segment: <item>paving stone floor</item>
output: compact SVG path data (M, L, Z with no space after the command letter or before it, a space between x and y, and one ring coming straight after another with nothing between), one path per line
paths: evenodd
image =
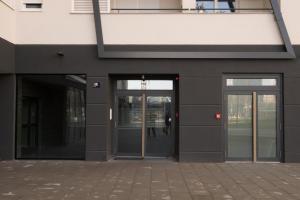
M31 200L45 200L49 199L60 200L88 200L97 199L102 200L110 199L117 200L121 199L132 200L186 200L235 199L240 200L263 199L276 199L280 200L291 199L300 199L300 164L244 163L180 163L164 160L145 160L143 161L120 161L98 162L76 161L4 161L0 162L0 200L18 199Z

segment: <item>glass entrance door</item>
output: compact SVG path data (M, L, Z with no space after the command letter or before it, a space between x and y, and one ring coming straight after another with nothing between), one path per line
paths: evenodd
M279 147L278 138L279 138L278 133L278 112L279 108L277 102L277 95L273 94L259 94L258 92L257 97L257 153L257 160L277 160L278 156L278 145Z
M276 93L267 91L261 91L257 92L233 92L226 95L227 101L227 159L232 160L266 161L275 161L279 160L279 145L280 147L279 138L278 113L279 109L278 102L278 96Z
M117 82L115 95L115 128L113 140L114 154L118 157L136 157L140 158L149 157L168 157L173 155L175 148L175 136L174 131L175 129L173 119L175 119L174 114L173 81L171 80L148 80L144 81L136 80L118 80Z
M173 134L172 129L173 131L172 124L172 96L146 96L146 121L145 123L146 127L145 148L146 146L145 153L146 156L159 157L166 157L170 156L172 152Z
M253 139L252 131L253 133L252 126L252 95L248 94L239 95L235 94L228 94L227 97L227 155L229 159L244 160L252 160L252 137Z
M172 117L173 113L172 99L172 95L162 95L164 96L152 95L149 96L143 93L141 96L127 95L117 96L117 121L116 125L117 139L117 156L140 157L150 156L151 157L168 157L172 155L174 140Z
M117 96L117 120L116 124L117 144L116 143L117 149L117 156L125 156L142 157L142 140L143 118L143 96L136 96L130 95L124 96Z

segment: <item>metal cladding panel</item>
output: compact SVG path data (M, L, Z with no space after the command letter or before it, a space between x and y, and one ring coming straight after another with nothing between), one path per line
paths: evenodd
M92 88L92 83L99 81L108 84L109 75L144 74L179 74L179 101L180 137L182 137L179 151L180 161L224 161L224 138L222 134L222 122L214 120L214 113L222 110L222 74L248 74L282 74L283 79L284 125L284 149L286 162L300 162L298 136L300 101L297 90L299 86L300 68L299 69L300 59L288 60L268 60L250 59L246 60L234 59L225 60L177 59L98 59L95 46L88 45L84 46L44 45L17 45L16 50L16 70L18 74L87 74L88 78L87 98L87 135L89 135L86 153L86 159L107 159L107 153L109 149L105 149L104 139L110 136L108 121L109 98L108 89L100 88ZM14 113L14 103L10 100L15 96L11 94L1 97L3 108L8 110L5 112L1 112L2 122L1 128L8 130L6 138L14 139L13 124L13 118L7 118L7 113ZM7 94L7 89L14 91L12 79L1 79L2 94ZM55 53L60 50L65 53L65 57L60 57ZM7 143L5 147L13 149L14 143ZM297 54L300 55L300 46L295 46Z
M88 125L86 129L86 150L89 151L106 151L106 143L107 131L107 127L102 125Z
M292 105L284 105L284 123L286 127L289 127L300 126L299 118L300 108L300 101L299 103Z
M221 132L222 127L220 126L181 126L180 129L180 151L183 152L223 152L223 141L222 130Z
M220 152L180 152L179 159L180 162L224 162L224 153Z
M107 105L105 104L87 104L87 122L86 120L87 125L107 125L108 117Z
M15 133L15 92L16 88L15 75L1 75L0 73L0 92L1 96L0 101L0 111L1 109L0 116L0 160L10 160L14 159L14 145L15 137L14 139Z
M219 126L221 125L221 121L215 119L215 113L223 111L221 105L180 105L180 125L183 126ZM181 97L181 99L183 98L185 97Z
M221 75L218 76L214 75L216 76L190 77L184 77L180 79L180 86L181 96L183 97L180 102L182 104L195 104L199 105L204 104L221 104L222 102L222 82ZM214 88L213 90L209 90L208 87Z
M14 73L15 69L15 46L11 43L5 40L0 37L0 73Z
M87 103L90 104L96 103L97 104L101 103L104 104L108 102L107 95L108 88L107 78L105 77L88 77L87 80L87 88L88 86L87 95ZM93 84L99 84L99 86L97 87Z
M299 89L300 81L300 77L286 77L284 81L284 86L285 104L288 105L294 105L299 103L300 101L300 94Z

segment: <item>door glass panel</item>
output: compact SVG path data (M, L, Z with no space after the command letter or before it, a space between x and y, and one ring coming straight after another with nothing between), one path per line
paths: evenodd
M138 96L122 96L118 97L118 126L121 127L132 128L137 127L141 127L142 125L142 97Z
M171 96L147 96L146 123L146 155L151 156L166 157L171 154L171 145L172 141L171 130L172 119L171 114Z
M277 122L276 111L276 95L258 95L257 112L258 122L257 120L258 128L257 132L258 134L258 158L263 159L276 159L276 147L277 139L276 135L277 129L277 125L276 120Z
M275 79L226 79L226 85L229 86L276 86L277 84L277 80Z
M144 80L146 81L138 80L118 80L117 83L117 89L120 90L173 90L173 81L171 80Z
M118 141L117 147L118 155L123 156L141 156L142 144L142 135L141 137L142 131L142 96L118 96L118 125L117 129L118 133L117 132Z
M233 159L248 160L252 160L252 95L228 95L228 148L228 158Z

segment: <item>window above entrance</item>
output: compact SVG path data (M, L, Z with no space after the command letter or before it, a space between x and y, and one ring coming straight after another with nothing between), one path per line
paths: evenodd
M173 81L171 80L144 80L146 81L140 80L118 80L117 83L117 89L120 90L173 90Z
M277 80L274 78L240 78L228 78L230 79L226 79L226 86L276 86L277 84Z

